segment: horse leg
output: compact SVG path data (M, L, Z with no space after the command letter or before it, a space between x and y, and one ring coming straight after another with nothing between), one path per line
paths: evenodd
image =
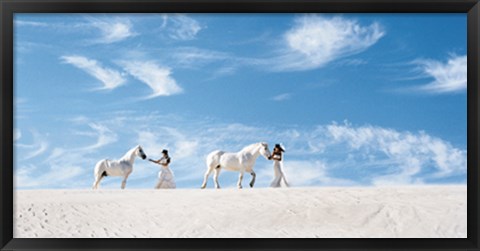
M98 189L99 184L101 180L104 177L105 171L103 167L102 169L103 165L103 161L101 161L97 163L94 169L94 172L95 180L93 184L92 189Z
M208 178L211 173L212 172L214 168L213 169L210 165L204 175L204 180L202 184L201 189L204 189L206 187Z
M93 184L92 189L98 189L99 184L102 179L104 176L100 174L101 175L96 175L95 180Z
M125 189L126 185L127 179L130 173L128 174L124 177L124 178L122 182L121 189Z
M215 185L216 190L217 189L220 189L220 186L218 182L218 177L221 170L220 168L216 168L214 171L214 175L213 177Z
M97 175L95 178L95 181L93 182L92 189L94 190L98 188L99 179Z
M251 173L252 179L250 183L250 187L252 187L252 189L255 183L256 175L256 174L252 169Z
M238 189L242 189L242 183L244 172L242 171L240 171L239 177L237 185Z

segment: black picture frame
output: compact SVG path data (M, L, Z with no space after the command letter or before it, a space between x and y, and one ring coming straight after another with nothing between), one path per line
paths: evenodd
M479 145L479 92L480 18L480 4L478 0L300 0L125 0L112 1L108 0L77 0L73 1L61 0L0 0L1 20L1 91L0 114L1 120L0 165L0 220L1 224L0 235L0 250L479 250L479 192L480 188L478 167ZM155 12L170 13L174 12L183 13L311 13L315 12L330 13L467 13L467 65L468 69L467 86L467 185L468 209L467 238L463 239L343 239L175 239L13 239L13 84L13 17L15 13L153 13Z

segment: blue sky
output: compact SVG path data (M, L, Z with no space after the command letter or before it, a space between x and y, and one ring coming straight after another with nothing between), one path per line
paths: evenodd
M271 146L280 142L286 146L284 167L287 178L293 186L368 186L430 184L466 184L466 14L167 14L130 15L76 14L16 14L14 23L15 115L15 187L21 189L69 188L90 188L93 181L93 167L98 160L119 158L129 149L140 143L149 157L158 158L163 147L170 150L178 188L195 188L200 186L205 168L205 155L214 150L237 151L249 144L264 141ZM159 167L138 158L126 188L153 188ZM273 163L260 157L255 166L259 187L267 187L273 176ZM234 187L238 174L226 171L219 176L222 187ZM102 187L119 188L120 178L103 179Z

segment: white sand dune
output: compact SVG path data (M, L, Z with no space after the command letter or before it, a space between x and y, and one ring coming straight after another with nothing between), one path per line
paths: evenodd
M467 199L466 186L420 186L414 187L356 188L303 188L273 189L269 188L208 190L192 189L162 190L23 190L15 192L14 223L14 238L40 237L44 238L57 237L79 238L92 237L148 237L155 238L178 237L214 237L270 238L317 237L321 238L346 237L373 237L466 238L467 230Z

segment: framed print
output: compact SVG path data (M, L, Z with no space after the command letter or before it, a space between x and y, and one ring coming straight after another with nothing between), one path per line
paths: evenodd
M130 1L23 1L1 0L2 89L1 110L1 250L308 250L410 250L478 250L478 163L479 1L367 1L363 0L329 1Z

